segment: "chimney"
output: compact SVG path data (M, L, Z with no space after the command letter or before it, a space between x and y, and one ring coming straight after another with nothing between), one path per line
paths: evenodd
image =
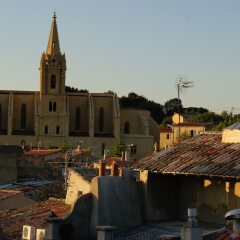
M99 163L99 172L98 176L105 176L106 163L104 161L100 160Z
M113 160L111 167L111 176L118 176L118 164L114 161Z
M235 209L230 211L225 214L225 220L228 220L232 221L233 225L233 234L229 237L235 238L240 237L240 209Z
M125 152L125 161L130 161L130 149L127 149Z
M196 208L189 208L188 211L188 219L186 223L184 225L181 230L181 240L202 240L203 238L203 233L201 227L200 227L196 218L197 214Z

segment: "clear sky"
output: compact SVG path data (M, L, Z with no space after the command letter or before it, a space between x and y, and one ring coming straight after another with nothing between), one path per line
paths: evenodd
M1 0L0 5L0 89L31 90L39 90L39 65L41 53L46 50L51 21L54 10L56 10L61 50L66 53L67 63L67 84L81 89L87 89L91 92L103 92L109 90L115 91L119 96L126 95L130 92L135 92L162 104L166 101L177 96L175 84L178 75L185 75L187 80L194 81L194 88L184 91L181 95L184 106L201 106L217 112L224 110L230 111L232 106L236 108L236 112L240 111L239 97L240 87L240 0L108 0L43 0L39 1L27 0Z

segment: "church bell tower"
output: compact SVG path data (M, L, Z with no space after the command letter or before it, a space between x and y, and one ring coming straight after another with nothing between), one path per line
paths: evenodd
M65 137L68 136L68 127L69 125L67 97L65 90L66 63L65 54L62 54L60 48L56 18L56 14L54 13L52 20L51 28L47 47L46 52L42 53L40 64L40 93L38 113L38 117L39 141L41 141L43 145L47 146L52 145L59 146L63 145Z
M47 47L46 52L43 53L41 57L40 66L39 71L40 69L40 91L41 95L44 94L65 94L65 83L66 63L65 54L62 54L60 48L57 25L56 16L55 11L52 20L51 28Z

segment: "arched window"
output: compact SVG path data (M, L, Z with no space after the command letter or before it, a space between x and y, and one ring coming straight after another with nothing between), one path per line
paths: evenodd
M26 129L26 124L27 110L26 105L24 102L21 107L21 129Z
M80 124L81 118L81 108L79 107L77 107L75 113L75 130L78 130L79 132L80 128L81 122Z
M56 134L58 135L60 132L60 127L58 126L56 126Z
M124 124L124 134L129 134L130 132L130 126L128 121L127 120Z
M103 132L104 130L104 109L102 106L99 111L99 132Z
M48 127L49 126L45 125L44 132L46 134L48 134Z
M56 76L55 75L51 75L51 88L54 89L56 88Z

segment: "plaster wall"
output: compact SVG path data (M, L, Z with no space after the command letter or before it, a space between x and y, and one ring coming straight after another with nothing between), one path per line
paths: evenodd
M114 176L108 176L98 177L94 179L91 184L91 192L95 197L95 201L93 202L92 221L92 226L101 225L108 225L115 226L119 229L122 229L134 226L142 223L142 211L140 197L141 199L138 189L138 185L135 179L129 176L130 175L126 175L122 177Z
M144 136L140 135L140 136L128 134L125 134L121 136L121 143L128 145L128 144L132 144L137 146L137 150L136 154L132 156L132 159L143 157L153 152L154 140L154 136Z
M68 187L66 196L65 201L66 204L73 205L78 198L79 197L84 194L90 193L90 182L86 180L80 175L75 171L74 171L71 169L69 169L68 182Z
M240 141L240 130L236 129L224 129L222 136L222 142L227 143L239 143Z
M208 178L193 176L179 176L155 174L149 173L146 181L146 174L142 176L142 181L145 182L146 214L147 221L157 221L164 220L162 221L181 219L186 219L187 208L197 208L198 218L201 221L206 222L224 224L224 216L227 211L231 209L240 208L240 183L235 180L228 180L220 178Z

